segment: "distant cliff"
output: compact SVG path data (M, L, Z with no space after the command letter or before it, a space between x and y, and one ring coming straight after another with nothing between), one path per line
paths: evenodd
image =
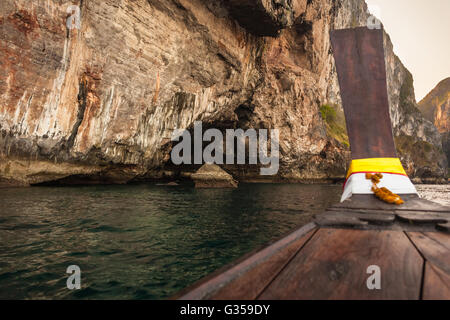
M175 128L192 128L194 120L202 120L205 127L225 128L276 128L280 130L280 169L278 175L269 179L296 181L332 180L344 177L349 157L336 74L329 38L330 29L367 25L367 7L363 0L131 0L86 1L2 0L0 7L0 174L0 185L26 185L47 182L74 183L119 183L178 175L196 168L170 165L171 135ZM436 128L422 116L416 107L411 75L394 54L390 40L386 34L386 54L389 96L397 146L406 169L411 176L436 178L443 176L447 167ZM260 179L258 166L227 166L240 181ZM68 30L66 26L67 7L73 3L81 8L81 29Z
M427 120L432 121L442 136L442 142L444 151L446 154L448 161L450 161L450 78L446 78L439 83L424 99L419 102L419 108L422 112Z

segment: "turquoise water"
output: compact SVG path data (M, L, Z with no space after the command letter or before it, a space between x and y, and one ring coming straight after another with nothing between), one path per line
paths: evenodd
M339 200L342 187L334 185L264 184L241 184L238 189L196 189L191 185L168 186L153 184L139 185L68 187L40 187L0 189L0 299L161 299L166 298L220 267L256 248L287 233L297 227L310 222L314 213L318 213ZM81 289L72 291L66 288L67 267L74 264L81 268Z

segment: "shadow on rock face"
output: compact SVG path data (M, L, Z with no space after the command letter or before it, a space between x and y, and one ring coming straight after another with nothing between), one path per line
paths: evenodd
M274 0L270 1L264 0L227 0L226 3L231 16L236 19L241 26L250 32L258 36L277 36L280 30L292 25L294 20L294 12L291 0Z

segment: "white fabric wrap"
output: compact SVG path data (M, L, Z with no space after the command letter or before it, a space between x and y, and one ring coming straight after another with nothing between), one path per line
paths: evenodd
M382 173L383 177L377 185L379 188L384 187L388 188L392 192L396 194L417 194L417 190L410 180L408 176L398 174ZM341 202L342 202L349 198L354 194L373 194L372 187L372 181L366 178L364 173L355 173L350 175L346 182L344 190L341 198Z

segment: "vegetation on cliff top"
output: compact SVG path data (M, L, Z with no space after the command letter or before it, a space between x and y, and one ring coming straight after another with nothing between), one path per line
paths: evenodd
M345 117L343 111L337 106L330 104L325 104L320 107L320 112L323 119L325 123L328 136L336 140L348 149L349 147L349 141L345 121Z
M425 141L418 140L414 137L407 135L402 134L394 138L397 151L400 157L411 157L411 159L414 163L416 168L422 168L427 167L435 170L439 169L436 159L442 155L443 151L435 146Z
M450 92L450 77L439 82L437 86L424 97L418 104L420 110L423 114L425 118L434 123L435 112L436 108L441 105L449 98Z
M400 109L406 114L410 114L416 116L414 117L420 118L420 111L417 107L415 102L414 83L413 76L408 70L405 75L405 78L402 84L400 89L399 104Z

